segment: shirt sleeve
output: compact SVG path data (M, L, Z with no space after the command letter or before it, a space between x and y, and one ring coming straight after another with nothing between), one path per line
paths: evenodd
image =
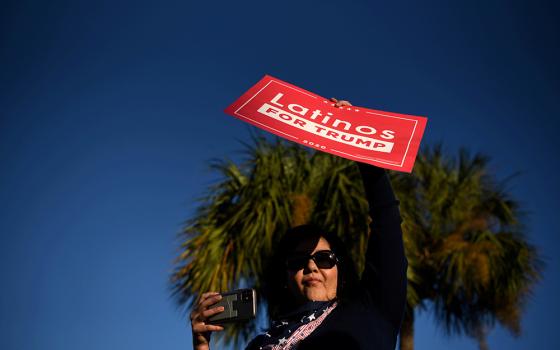
M362 177L369 206L369 214L372 220L370 226L370 234L366 256L366 260L361 282L363 287L387 319L399 327L402 319L406 302L406 290L407 280L406 273L408 264L404 252L401 225L401 218L397 200L392 189L389 179L384 169L362 163L358 163Z

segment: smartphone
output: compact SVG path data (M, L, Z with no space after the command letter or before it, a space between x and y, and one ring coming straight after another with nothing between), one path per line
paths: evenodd
M242 289L238 290L222 293L222 299L211 307L224 306L224 311L208 318L207 322L211 324L220 324L232 322L237 322L249 320L255 317L256 313L256 291L253 289Z

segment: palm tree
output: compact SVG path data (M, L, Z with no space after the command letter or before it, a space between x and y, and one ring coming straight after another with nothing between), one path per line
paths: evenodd
M520 311L539 275L539 261L536 251L522 237L517 203L486 173L487 158L480 156L469 157L466 152L461 152L458 161L444 157L440 146L419 154L413 175L392 174L394 186L401 203L405 244L409 261L409 289L407 310L401 333L401 350L413 349L414 309L427 307L431 302L438 321L451 333L465 333L484 342L484 334L497 320L515 333L519 332ZM310 151L299 146L279 140L272 142L256 136L252 145L247 145L247 160L239 165L226 161L216 161L211 166L224 177L209 189L196 214L185 226L182 237L181 253L177 260L177 267L171 278L173 291L180 303L191 307L192 295L209 290L223 291L245 286L261 287L263 264L270 256L275 244L289 226L310 222L316 222L338 234L347 243L356 259L356 265L361 271L367 242L367 205L357 167L350 161L323 153ZM243 343L256 330L258 320L248 325L237 325L226 328L226 342ZM260 300L260 306L266 305L266 300Z
M413 175L393 174L393 184L401 201L407 254L411 261L408 277L409 282L407 310L401 331L401 350L413 350L413 330L414 310L431 304L438 323L450 334L466 334L478 340L480 349L487 349L485 335L496 321L516 335L520 333L521 312L528 299L532 288L540 277L542 263L535 248L526 242L523 236L523 226L520 220L523 216L518 203L505 191L505 182L497 183L488 171L488 158L481 155L470 156L465 150L461 150L457 158L445 157L441 145L423 150L417 159Z

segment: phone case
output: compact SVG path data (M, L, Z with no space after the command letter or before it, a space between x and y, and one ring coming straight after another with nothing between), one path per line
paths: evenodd
M254 289L241 289L221 294L223 299L210 307L224 306L224 311L208 318L208 323L215 324L220 324L230 322L234 322L245 321L254 318L256 314L256 293Z

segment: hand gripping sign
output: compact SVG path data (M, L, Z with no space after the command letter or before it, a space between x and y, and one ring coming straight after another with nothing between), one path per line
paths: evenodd
M353 106L339 108L334 106L333 102L293 85L267 75L224 111L229 114L260 128L287 139L315 149L360 162L368 163L388 169L411 172L426 124L427 118L381 111Z

